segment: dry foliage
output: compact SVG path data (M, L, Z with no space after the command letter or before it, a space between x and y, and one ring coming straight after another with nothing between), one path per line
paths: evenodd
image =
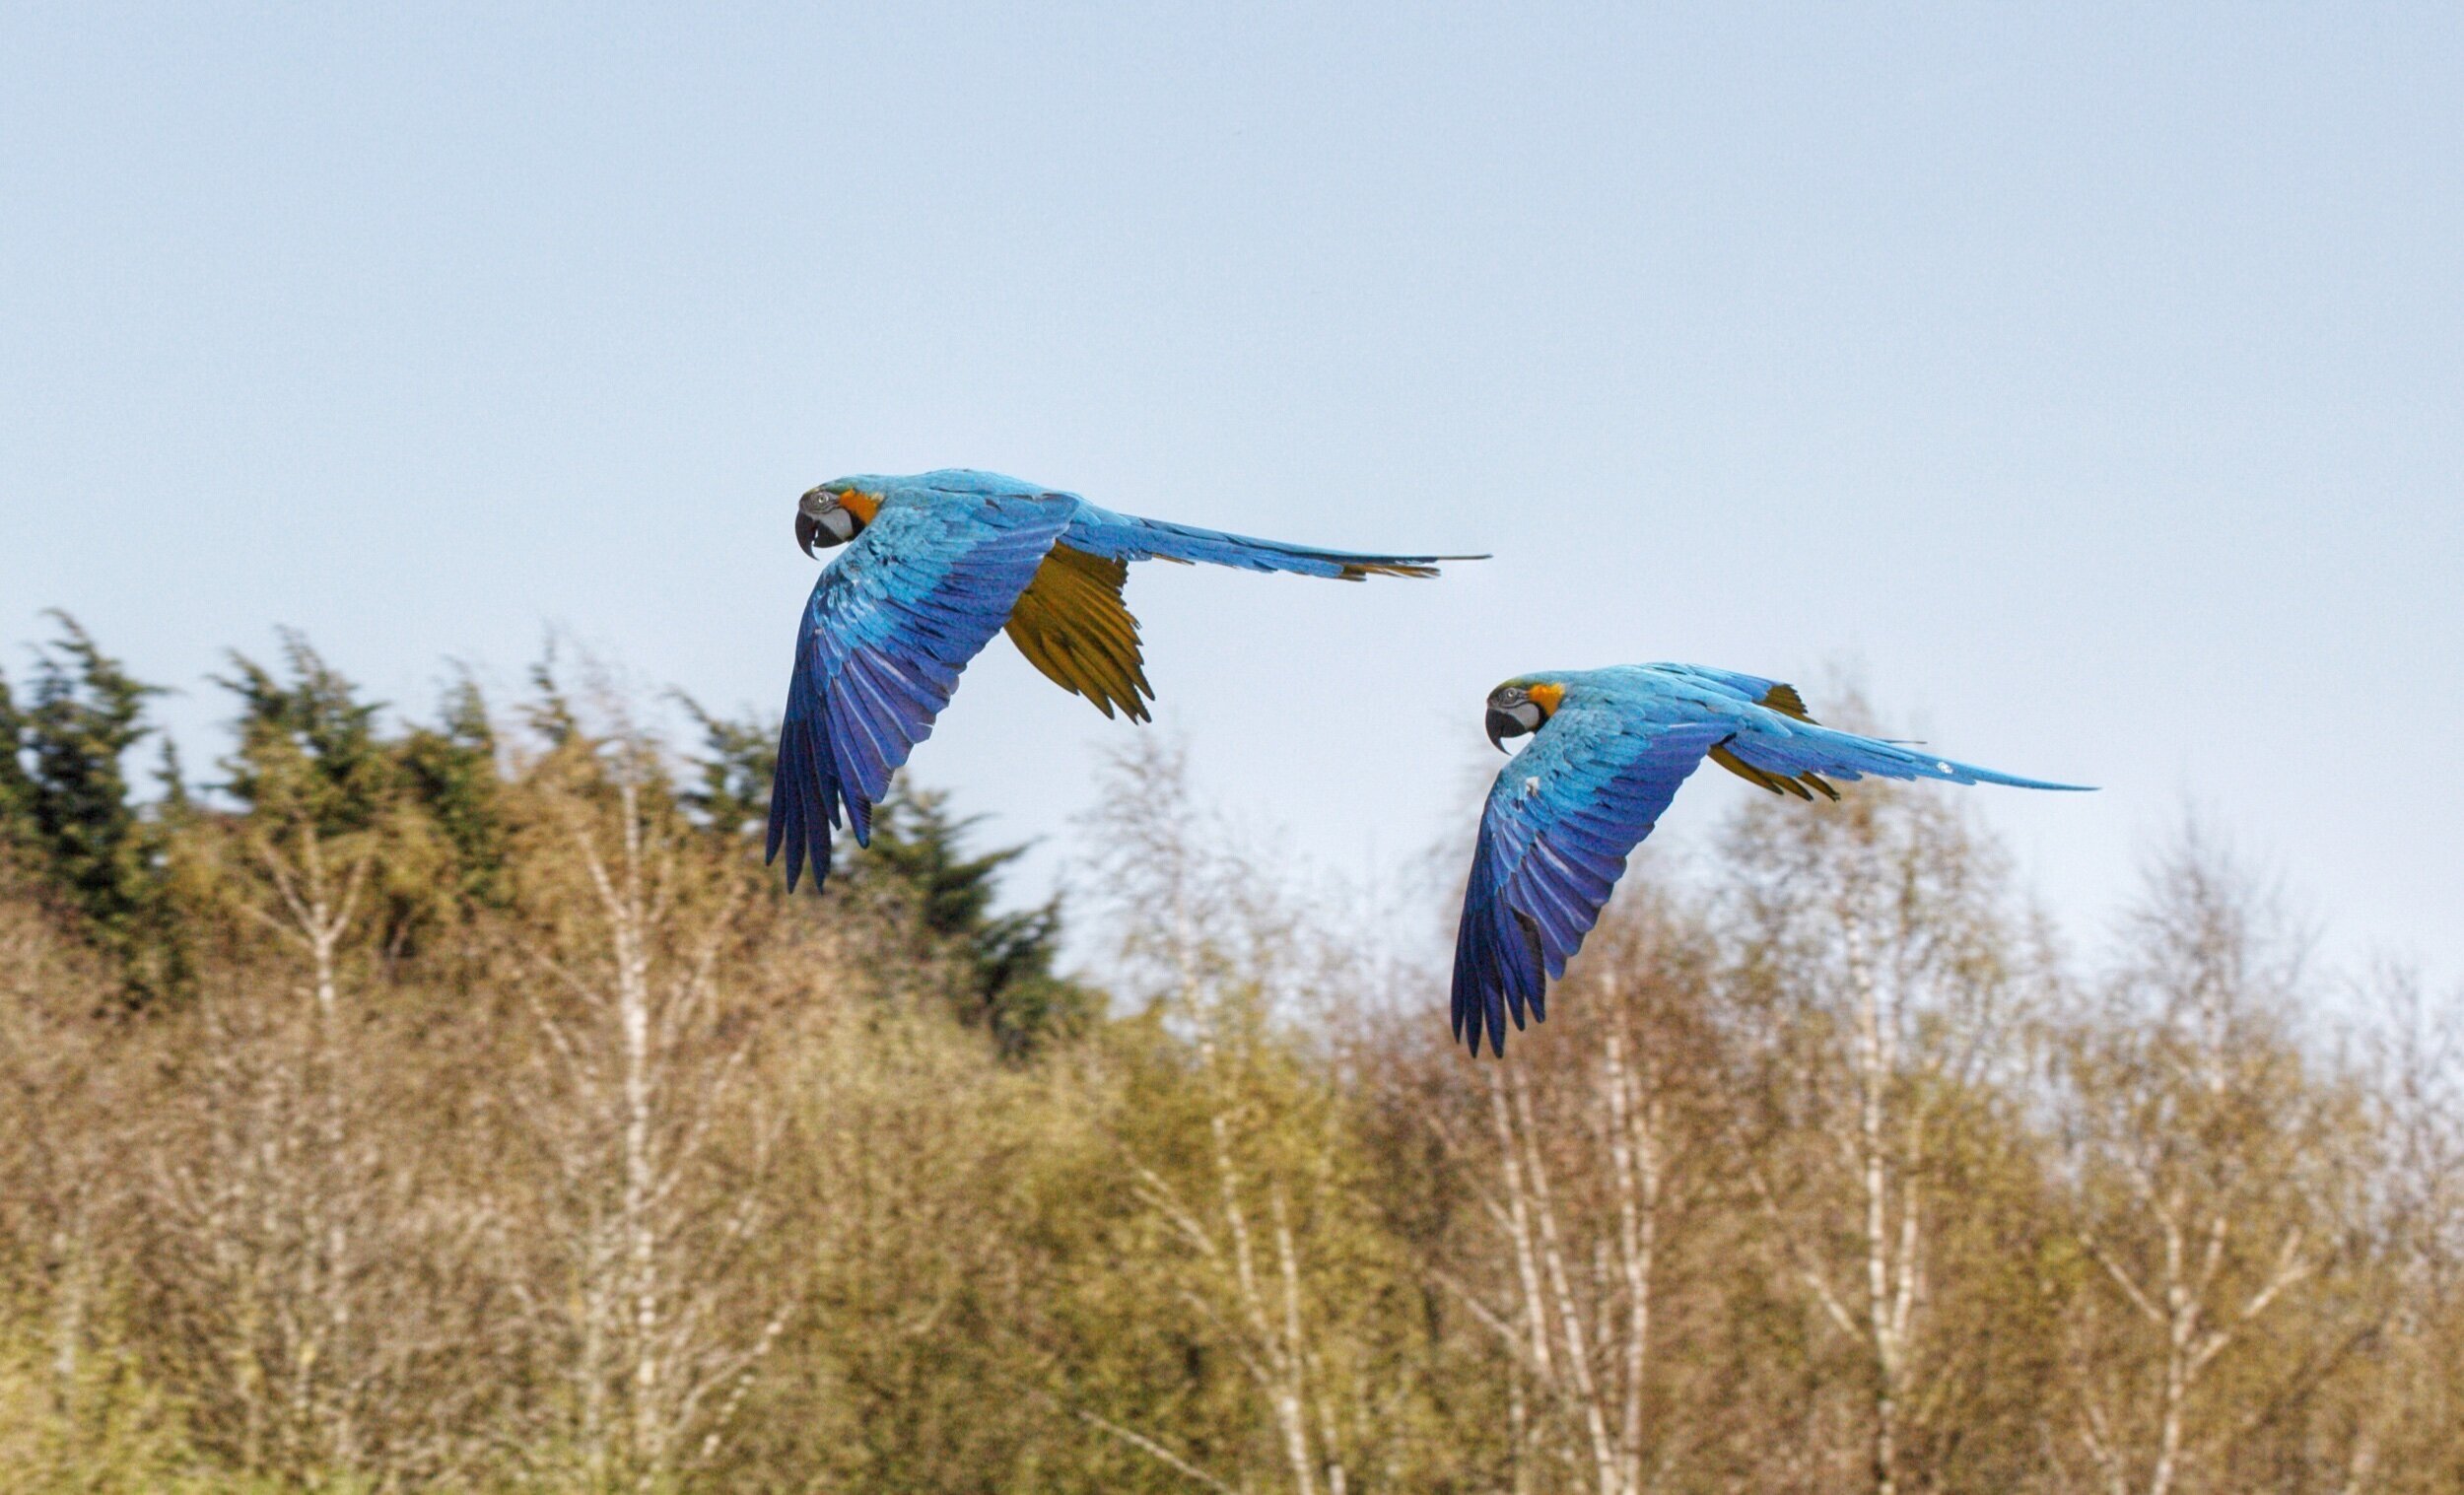
M1114 1017L1021 1054L952 1017L961 971L893 889L843 880L825 900L784 900L736 832L696 814L655 742L556 720L491 769L487 876L454 859L478 839L339 777L263 778L247 814L198 814L165 833L186 980L179 998L131 1011L108 962L24 875L0 900L0 1459L20 1489L1585 1491L2425 1491L2464 1487L2464 1123L2450 1035L2401 975L2344 995L2303 971L2266 898L2197 835L2160 858L2101 970L2069 970L2009 886L2002 859L1945 796L1879 791L1745 810L1709 886L1634 886L1507 1062L1472 1061L1445 1043L1434 984L1371 972L1281 878L1197 812L1169 749L1117 766L1091 881L1112 912Z

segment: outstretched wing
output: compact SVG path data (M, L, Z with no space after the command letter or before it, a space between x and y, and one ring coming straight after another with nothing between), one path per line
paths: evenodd
M1933 756L1914 746L1871 738L1815 724L1794 686L1745 674L1693 665L1660 664L1651 669L1706 683L1787 720L1747 713L1750 723L1712 747L1707 755L1722 768L1766 789L1810 800L1816 791L1835 801L1841 796L1822 775L1852 781L1868 775L1898 780L1924 779L2056 790L2080 790L2088 787L2019 778Z
M2085 791L2091 786L2038 781L2013 776L1936 756L1917 746L1883 741L1823 726L1802 718L1793 718L1758 713L1717 748L1714 755L1737 760L1747 779L1778 781L1764 787L1794 787L1797 782L1810 782L1834 798L1838 797L1818 775L1852 781L1867 776L1897 780L1929 779L1964 784L1986 783L2035 789Z
M1212 564L1263 572L1282 572L1352 580L1375 575L1433 577L1440 562L1486 559L1482 556L1406 556L1363 554L1300 546L1128 515L1083 504L1065 543L1092 556L1130 562L1154 559Z
M1802 696L1793 685L1741 672L1706 666L1664 662L1645 667L1656 673L1681 677L1701 685L1708 685L1741 701L1762 706L1801 720L1812 720Z
M1000 496L958 502L886 502L853 546L816 582L801 626L775 772L766 857L786 849L790 891L809 858L818 890L829 868L833 829L843 809L859 845L868 844L872 808L954 691L961 670L1003 624L1076 506L1066 496Z
M1007 620L1006 632L1024 656L1041 672L1073 694L1083 695L1110 718L1117 707L1134 720L1149 719L1145 704L1154 695L1143 673L1136 620L1128 612L1121 593L1128 572L1124 559L1094 557L1065 545L1056 545L1047 555Z
M1502 1054L1508 1016L1522 1028L1527 1005L1534 1021L1544 1019L1545 979L1559 977L1608 901L1632 849L1649 836L1675 792L1727 728L1712 721L1649 722L1626 716L1608 704L1568 702L1501 771L1486 800L1458 934L1452 992L1453 1033L1476 1052L1484 1030L1493 1053Z

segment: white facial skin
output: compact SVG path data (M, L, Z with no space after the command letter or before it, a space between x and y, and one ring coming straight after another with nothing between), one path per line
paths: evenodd
M1505 686L1491 693L1487 701L1486 727L1492 744L1505 751L1503 738L1524 735L1537 730L1546 717L1542 708L1531 699L1528 691L1521 687Z
M847 543L854 538L861 526L856 515L842 505L839 495L826 489L816 488L805 493L799 500L795 533L799 544L809 556L817 547L828 548Z

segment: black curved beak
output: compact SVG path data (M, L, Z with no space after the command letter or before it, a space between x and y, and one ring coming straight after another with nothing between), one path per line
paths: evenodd
M794 532L798 545L809 558L818 559L814 547L814 541L821 532L820 526L817 520L799 510L794 519Z
M1502 753L1506 752L1504 741L1505 737L1521 735L1528 730L1509 713L1492 708L1486 712L1485 718L1486 733L1493 746Z

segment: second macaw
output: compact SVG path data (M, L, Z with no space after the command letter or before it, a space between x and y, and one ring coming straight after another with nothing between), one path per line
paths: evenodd
M1112 716L1117 709L1141 721L1153 693L1144 675L1137 627L1121 596L1130 561L1168 560L1356 580L1370 575L1434 576L1438 562L1481 557L1366 555L1256 539L1114 512L1071 494L996 474L955 468L903 477L852 476L820 484L800 496L793 530L801 548L850 546L817 579L800 624L770 806L766 855L785 852L790 890L809 860L817 888L829 868L833 828L846 821L860 846L869 843L872 808L953 693L959 673L1003 629L1037 670Z
M1485 1031L1492 1053L1502 1054L1506 1025L1545 1019L1545 980L1559 978L1608 901L1632 849L1650 835L1681 783L1705 758L1774 793L1840 797L1823 776L1848 781L1869 776L2063 790L2087 787L2019 778L1939 757L1918 748L1832 729L1814 722L1794 687L1768 679L1701 666L1664 663L1532 674L1506 681L1486 698L1486 728L1493 744L1528 733L1534 741L1501 770L1486 799L1459 926L1452 985L1452 1032L1476 1053Z

